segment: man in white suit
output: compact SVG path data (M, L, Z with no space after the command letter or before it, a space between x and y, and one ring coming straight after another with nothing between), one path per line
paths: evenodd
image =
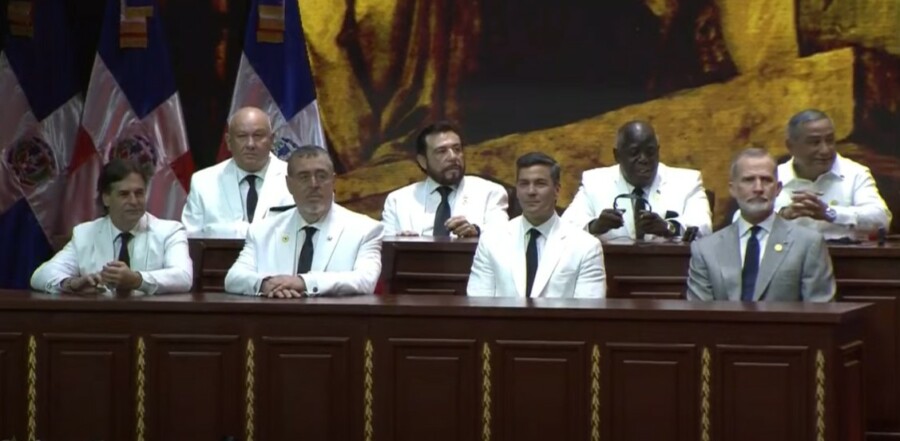
M184 227L179 222L158 219L145 211L145 198L149 174L133 161L113 159L102 168L98 183L99 199L107 214L99 219L80 224L74 228L71 239L59 253L36 269L31 278L32 289L53 293L102 294L115 294L122 297L137 294L148 295L173 292L188 292L192 284L192 266Z
M294 204L283 183L287 164L271 153L274 137L269 117L259 108L247 107L238 110L229 120L226 144L233 157L220 163L197 172L192 176L190 189L182 216L182 221L190 236L228 238L244 238L249 224L268 216L270 208Z
M640 239L658 237L668 238L681 235L687 227L698 227L698 236L711 233L711 216L709 204L699 171L667 166L659 162L659 142L652 125L642 121L631 121L618 129L614 156L619 165L588 170L583 173L581 186L572 202L563 214L563 219L606 240L621 238Z
M382 217L386 235L415 236L438 236L477 237L485 226L491 223L508 221L508 194L502 186L476 176L466 176L463 145L458 130L449 122L438 122L427 127L418 134L416 142L418 166L426 173L426 179L399 189L389 194L385 202Z
M730 192L740 206L740 216L736 222L712 235L692 243L687 295L689 300L778 301L801 301L827 302L834 298L836 288L830 256L822 235L814 230L794 224L781 218L774 211L775 201L782 189L782 184L778 180L775 160L762 149L750 148L741 152L733 162L731 170Z
M288 172L286 183L296 205L295 209L276 214L251 224L243 250L225 277L225 290L232 293L279 298L289 298L326 295L369 294L373 293L381 268L382 225L366 216L348 210L334 203L334 166L326 150L315 146L304 146L295 151L288 160Z
M554 159L543 153L527 153L517 160L516 194L523 211L522 215L502 224L487 228L479 240L467 288L468 296L550 297L603 298L606 291L604 262L601 243L597 238L561 220L555 211L560 185L560 167Z

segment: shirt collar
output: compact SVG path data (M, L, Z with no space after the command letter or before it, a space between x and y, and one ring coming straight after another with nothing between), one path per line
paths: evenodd
M303 218L298 209L296 214L298 226L297 231L301 230L307 226L311 226L315 228L319 231L322 231L326 229L329 223L335 208L335 204L333 202L332 205L329 209L327 213L314 223L309 223Z
M430 195L437 192L436 191L438 187L443 186L429 176L425 179L426 191L426 195ZM458 189L459 185L449 185L454 191ZM460 184L463 183L461 179Z
M647 197L655 191L659 186L661 179L660 175L661 175L663 169L663 165L664 164L660 163L657 168L657 172L653 180L649 186L641 189L644 191L644 196ZM619 171L620 179L625 185L627 189L629 194L633 192L635 188L632 184L627 181L624 176L621 172L621 165Z
M547 238L559 220L559 216L555 213L546 221L542 224L537 226L532 225L523 215L522 218L522 222L525 236L527 235L531 228L535 228L540 232L543 237Z
M139 220L135 225L129 232L134 236L141 232L148 230L148 213L145 213ZM114 239L119 237L119 236L123 231L119 230L107 215L106 217L110 227Z
M792 156L791 159L786 162L786 167L783 168L783 172L784 176L779 176L779 178L786 187L788 185L794 181L806 181L806 180L797 176L794 167L794 159ZM844 180L844 175L841 171L840 165L843 159L841 155L837 154L831 168L820 176L817 180L823 176L829 176L839 180Z
M738 218L738 233L740 238L743 238L748 233L750 229L753 225L746 221L743 217L739 215ZM766 219L758 224L766 234L770 233L772 229L775 219L775 215L774 210Z
M248 172L242 169L235 163L235 168L237 172L238 182L242 183L247 176L251 174L258 176L258 182L262 182L265 178L268 166L272 162L271 155L268 160L262 169L254 173Z

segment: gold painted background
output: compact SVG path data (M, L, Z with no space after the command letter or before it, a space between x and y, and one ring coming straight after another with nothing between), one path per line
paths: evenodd
M468 171L511 185L514 177L514 159L525 151L542 150L556 157L563 166L562 208L573 198L582 170L614 163L611 151L616 128L630 119L647 119L655 125L661 141L661 159L667 164L701 169L707 186L717 194L715 221L720 224L730 207L727 186L728 165L733 152L749 145L764 146L778 156L785 155L784 127L791 114L810 106L824 110L834 118L841 153L871 166L893 213L900 213L898 158L900 154L900 0L618 0L610 2L554 2L521 0L299 0L328 141L343 172L337 185L338 202L378 218L387 192L423 177L413 160L413 135L418 128L439 117L460 121L468 142L466 153Z

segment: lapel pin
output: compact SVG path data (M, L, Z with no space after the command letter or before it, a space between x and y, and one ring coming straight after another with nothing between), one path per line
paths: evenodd
M332 236L328 236L327 239L329 241L330 241L334 238Z
M830 205L835 206L839 205L837 200L832 200L831 202L830 200Z
M784 247L783 246L781 243L778 243L774 245L774 250L777 252L782 252Z
M283 235L281 239L283 243L288 243L289 241L289 236L285 234L286 235Z

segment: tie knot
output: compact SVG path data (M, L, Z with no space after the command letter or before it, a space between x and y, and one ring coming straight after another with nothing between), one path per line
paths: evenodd
M530 238L536 239L540 237L541 236L541 232L537 229L536 228L532 228L529 230Z
M128 244L131 239L133 238L133 234L129 232L123 232L119 234L119 236L120 240L124 243L122 244Z
M763 228L757 225L755 225L750 228L750 233L752 237L755 237L762 229Z
M448 195L453 191L453 188L448 186L441 186L437 188L437 190L440 194L443 200L447 199Z
M306 226L301 229L308 235L306 236L311 236L315 234L318 230L316 227L312 226Z
M633 195L638 197L642 197L644 196L644 192L642 188L636 186L632 192Z
M258 176L253 174L249 174L243 179L247 182L252 186L254 186L256 182L256 181L259 177Z

